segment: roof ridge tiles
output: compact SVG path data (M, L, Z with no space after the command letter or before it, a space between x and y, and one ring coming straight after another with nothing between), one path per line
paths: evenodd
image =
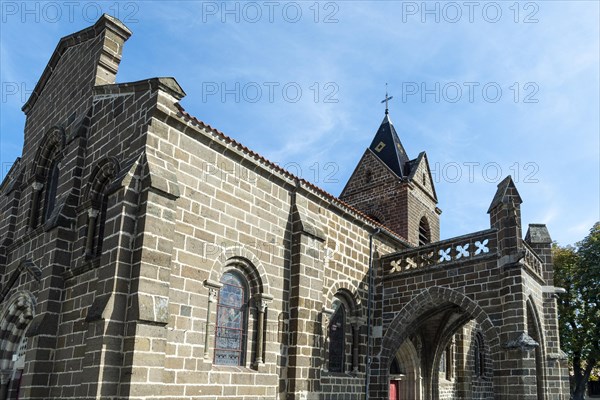
M397 233L388 227L374 220L362 212L335 196L325 190L306 180L297 176L273 162L217 129L197 118L186 111L180 103L175 103L176 107L182 116L192 121L216 134L229 143L256 159L261 161L270 167L299 183L311 189L319 194L341 206L357 216L367 221L372 225L385 230L405 244L408 244L408 240Z

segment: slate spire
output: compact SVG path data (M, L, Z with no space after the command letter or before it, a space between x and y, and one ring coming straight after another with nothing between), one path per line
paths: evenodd
M382 122L369 148L393 171L401 178L407 177L409 173L408 168L409 159L389 116L386 103L386 113ZM388 99L386 93L386 99Z

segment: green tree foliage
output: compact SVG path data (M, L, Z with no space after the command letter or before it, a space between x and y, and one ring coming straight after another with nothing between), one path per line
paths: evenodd
M558 305L561 345L564 351L568 354L573 376L572 383L572 399L577 400L584 399L586 386L592 372L600 363L600 222L597 222L591 230L589 235L575 246L561 247L557 245L553 246L554 264L554 285L565 289L567 293L559 296Z

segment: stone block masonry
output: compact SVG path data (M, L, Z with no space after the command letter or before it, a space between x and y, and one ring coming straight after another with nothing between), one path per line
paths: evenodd
M117 19L104 15L91 27L61 39L24 110L26 117L23 152L0 186L0 362L0 399L181 399L306 400L365 399L368 378L370 400L387 400L392 389L403 399L567 399L566 366L558 339L549 234L544 226L533 224L522 240L519 195L510 177L501 183L490 207L490 229L439 241L440 213L426 153L409 160L387 115L339 199L288 172L186 112L179 103L186 94L173 77L117 84L116 76L124 44L132 32ZM393 152L382 151L389 142Z

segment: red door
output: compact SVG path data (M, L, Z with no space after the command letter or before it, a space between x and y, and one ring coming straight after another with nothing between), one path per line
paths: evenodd
M390 382L389 391L389 400L399 400L398 393L398 381L392 381Z

